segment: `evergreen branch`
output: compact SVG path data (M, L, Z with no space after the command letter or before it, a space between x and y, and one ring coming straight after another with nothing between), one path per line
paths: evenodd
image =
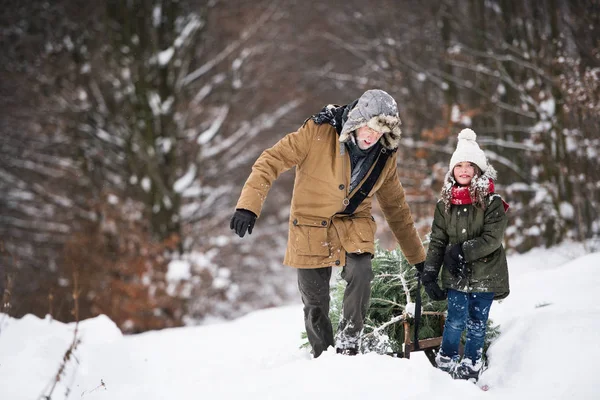
M406 296L406 304L412 303L411 302L410 291L408 287L408 284L405 278L405 274L400 274L399 276L402 282L403 288L404 288L404 292Z
M374 279L386 278L390 278L394 279L394 278L398 279L400 278L398 274L380 274L376 276L375 277Z
M378 301L396 306L404 310L405 306L406 305L403 305L394 301L382 298L372 298L372 301ZM375 307L370 307L373 309L378 309Z
M378 334L383 330L389 326L401 321L403 321L406 319L405 314L403 314L393 318L387 322L374 329L373 330L373 331L366 334L363 336L366 337L373 336Z

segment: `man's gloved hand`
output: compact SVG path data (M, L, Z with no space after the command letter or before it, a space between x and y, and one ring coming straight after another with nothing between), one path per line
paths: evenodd
M423 263L419 263L422 264L421 280L423 284L425 290L427 294L432 300L437 301L443 300L447 298L447 291L440 288L437 282L439 271L435 266L430 264L426 265ZM418 269L417 265L414 266Z
M427 294L430 298L431 300L438 301L445 300L447 297L447 291L441 289L436 281L432 281L430 282L424 283L424 288Z
M420 274L422 283L426 286L429 283L433 282L437 282L439 271L435 266L431 265L425 265L423 262L423 268L421 273Z
M247 230L250 235L251 233L257 216L251 211L243 209L236 209L236 210L231 219L230 224L230 228L235 231L238 236L243 237Z
M419 262L421 263L414 264L414 266L417 270L417 276L420 277L424 270L424 262Z
M447 268L452 275L458 278L466 278L466 262L462 248L462 244L456 244L449 247L446 251L444 258L444 267Z

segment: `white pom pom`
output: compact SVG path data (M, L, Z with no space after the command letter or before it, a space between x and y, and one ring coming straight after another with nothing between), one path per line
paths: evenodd
M458 135L458 139L470 140L475 141L476 139L476 133L471 129L468 128L461 130L459 134Z

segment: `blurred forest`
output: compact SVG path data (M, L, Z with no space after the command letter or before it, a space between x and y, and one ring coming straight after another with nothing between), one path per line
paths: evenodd
M512 205L505 246L515 253L568 240L584 241L600 235L600 0L356 0L334 1L300 0L63 0L30 2L1 1L0 24L0 293L5 286L2 310L14 316L50 314L62 322L106 313L125 332L132 333L202 321L209 317L232 318L253 310L297 300L295 271L282 265L294 171L284 174L273 187L252 236L239 239L229 231L229 219L242 186L257 155L328 103L347 104L371 87L385 89L398 101L403 127L398 169L421 234L425 238L458 130L468 126L477 132L478 140L499 173L496 189ZM380 244L395 247L382 216L376 215ZM79 314L73 315L75 292L78 296Z

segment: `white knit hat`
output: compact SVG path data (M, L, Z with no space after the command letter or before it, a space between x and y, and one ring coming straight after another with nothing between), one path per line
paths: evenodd
M476 142L476 134L473 130L466 128L461 131L458 135L458 142L457 147L451 158L449 165L449 169L452 170L457 163L464 162L470 162L475 164L485 173L488 168L487 158Z

